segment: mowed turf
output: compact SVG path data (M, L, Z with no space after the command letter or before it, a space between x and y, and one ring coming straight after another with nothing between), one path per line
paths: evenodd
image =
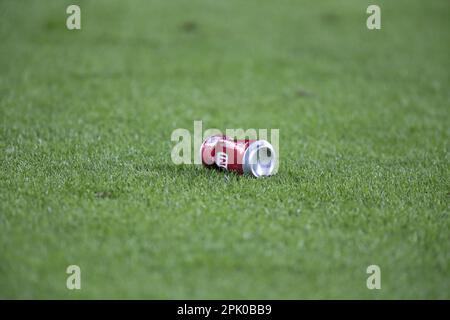
M188 1L76 1L81 7L82 31L66 30L66 7L74 1L0 1L0 298L365 298L450 298L449 144L450 66L450 1L443 1ZM269 179L255 179L189 165L175 166L171 160L171 132L178 127L193 131L193 120L202 120L204 128L280 129L280 172ZM366 28L366 7L375 2L382 10L382 30L370 31ZM381 290L366 289L366 268L373 263L381 267ZM67 265L81 266L81 290L66 289Z

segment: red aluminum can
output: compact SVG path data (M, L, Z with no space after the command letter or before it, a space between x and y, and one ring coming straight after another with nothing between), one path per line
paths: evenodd
M200 155L203 165L209 167L216 167L231 171L237 172L240 174L249 174L256 177L269 176L273 174L276 163L276 155L273 146L265 140L248 140L250 139L240 140L232 139L223 135L216 135L207 138L202 144L200 150Z

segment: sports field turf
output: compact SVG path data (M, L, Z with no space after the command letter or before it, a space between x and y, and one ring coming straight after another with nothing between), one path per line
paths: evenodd
M450 2L446 0L418 1L118 1L1 1L0 11L0 298L365 298L450 298L450 155ZM189 165L174 166L171 160L171 132L178 127L193 131L193 120L203 120L203 128L276 128L280 130L280 168L276 177L255 179ZM373 2L382 8L382 30L368 31L366 7ZM66 7L72 3L80 4L82 30L66 30ZM81 290L66 289L66 267L72 263L81 267ZM381 290L366 289L366 267L373 264L381 266Z

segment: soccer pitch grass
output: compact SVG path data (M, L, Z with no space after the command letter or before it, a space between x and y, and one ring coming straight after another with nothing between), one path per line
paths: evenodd
M0 298L365 298L450 298L449 144L450 60L450 1L345 1L131 1L80 1L82 31L68 31L65 26L67 1L0 1L0 162ZM269 179L255 179L189 165L175 166L171 161L171 132L178 127L193 130L193 120L203 120L203 128L278 128L280 132L280 172ZM376 2L382 8L382 30L370 31L366 28L366 6ZM81 290L66 289L66 267L72 263L81 267ZM375 263L381 267L381 290L366 289L366 267Z

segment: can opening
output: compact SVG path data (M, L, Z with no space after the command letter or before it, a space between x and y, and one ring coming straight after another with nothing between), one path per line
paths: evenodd
M270 163L272 160L271 155L272 153L270 149L265 147L258 149L257 156L257 162L264 166L266 165L270 165Z
M276 161L275 153L271 144L263 140L252 143L246 151L246 154L244 158L244 172L250 173L256 177L264 176L268 176L272 174L274 170Z

